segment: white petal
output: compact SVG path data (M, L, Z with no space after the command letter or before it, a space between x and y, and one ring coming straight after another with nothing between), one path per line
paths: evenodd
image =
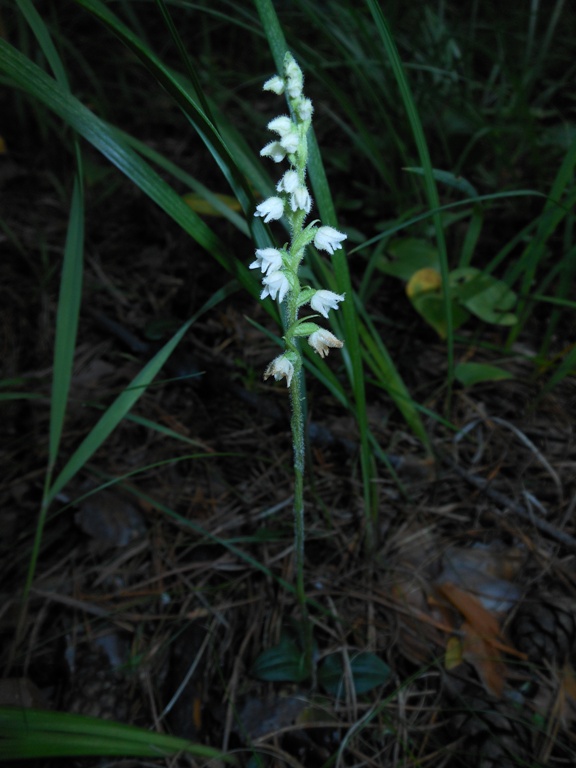
M313 107L312 103L310 99L303 99L300 103L297 108L298 115L302 121L310 120L312 116L313 112Z
M268 129L277 133L282 137L289 133L293 130L294 126L291 120L288 116L283 115L276 118L269 122L267 126Z
M278 298L279 303L283 301L286 294L290 289L290 285L284 273L280 271L276 271L268 274L262 281L265 288L266 295L270 295L272 299Z
M303 210L307 213L310 212L312 201L309 193L306 187L298 187L291 196L290 205L293 212L299 209Z
M346 295L339 295L333 292L326 290L319 290L311 297L310 304L312 309L327 318L329 309L338 309L338 303L343 301Z
M271 142L261 149L260 156L266 157L270 157L274 162L278 163L284 160L286 156L287 151L280 142L276 141Z
M287 386L290 386L294 372L294 364L285 356L283 355L276 358L269 364L264 373L264 379L268 379L272 375L276 381L278 381L283 378L287 378Z
M281 198L277 197L272 197L267 199L258 205L254 214L257 217L263 217L265 224L272 220L276 220L282 217L284 210L284 204Z
M282 95L284 92L285 84L283 79L279 76L275 75L264 83L263 90L273 92L278 95Z
M297 172L293 170L288 170L280 180L276 188L278 192L279 191L284 191L289 194L291 194L297 188L299 181Z
M290 132L281 138L280 144L284 149L287 153L293 153L297 151L300 141L298 134L295 132Z
M324 329L321 329L309 335L308 342L312 347L322 358L326 357L329 351L329 348L343 348L343 342L341 341L330 332Z
M258 268L265 274L270 272L277 271L283 266L283 261L281 252L274 248L256 249L256 260L249 265L250 270Z
M341 243L348 236L329 226L321 226L316 233L314 240L314 244L318 249L325 250L332 254L338 249L342 248Z

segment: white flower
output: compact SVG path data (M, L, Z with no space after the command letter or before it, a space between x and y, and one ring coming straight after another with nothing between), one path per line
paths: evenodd
M292 194L290 200L290 205L293 212L299 209L303 210L307 213L309 213L311 208L312 202L310 195L306 187L300 185Z
M338 309L338 303L343 301L346 295L339 295L333 292L326 290L317 290L310 301L311 308L328 319L328 311L331 309Z
M303 81L303 73L299 66L292 57L287 63L285 67L286 85L286 89L290 97L295 99L302 95Z
M282 254L276 248L266 248L262 249L257 249L255 253L256 255L256 260L249 265L250 269L260 268L263 274L274 272L280 270L283 265Z
M278 192L284 191L289 194L295 191L298 186L299 181L297 172L293 170L288 170L280 180L278 183L276 188Z
M320 329L309 335L308 342L315 352L319 354L323 358L329 354L329 348L343 348L343 342L336 337L330 332L324 329Z
M286 156L287 150L283 147L281 143L277 141L273 141L266 145L260 152L260 156L266 157L270 157L274 162L278 163L282 161Z
M320 226L313 240L316 248L327 251L331 254L342 247L340 243L346 239L347 235L341 233L332 227L328 226Z
M283 115L273 119L273 120L268 123L267 128L272 131L278 133L280 137L282 137L291 132L293 128L293 124L291 120L288 116Z
M263 90L266 91L270 91L278 95L282 95L284 92L285 84L283 79L279 76L275 75L264 83Z
M274 359L267 367L264 373L264 379L266 380L272 375L277 382L283 378L287 378L287 385L289 388L294 372L294 365L286 356L282 355Z
M310 99L307 98L300 101L299 105L297 107L297 111L300 118L303 122L311 119L313 112L313 107L312 103Z
M294 153L298 148L300 141L298 133L294 131L289 132L281 138L280 143L287 153Z
M284 211L284 204L281 198L277 197L272 197L265 200L257 206L254 216L264 218L264 222L267 223L272 220L276 220L282 218Z
M273 299L278 298L279 302L283 301L286 294L290 289L290 284L285 274L281 271L275 271L268 274L262 281L264 288L260 297L262 300L269 296Z

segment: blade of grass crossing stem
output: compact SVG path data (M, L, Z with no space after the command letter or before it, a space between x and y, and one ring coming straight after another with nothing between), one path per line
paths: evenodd
M370 546L376 546L376 522L378 511L374 490L374 464L369 442L364 378L357 318L354 308L354 301L343 302L342 309L344 319L346 343L343 356L354 394L355 415L359 428L361 447L360 451L363 486L364 505L368 523L367 542ZM308 133L308 168L315 201L323 224L337 226L336 214L330 190L313 129ZM261 20L274 60L278 72L282 72L284 56L287 49L286 41L277 15L271 0L255 0L255 4ZM338 288L341 293L346 293L352 300L353 292L346 257L343 249L338 249L332 258L332 262Z
M448 260L442 220L438 211L439 205L439 198L432 165L425 136L407 77L395 43L386 20L379 4L376 0L365 0L390 61L400 93L413 133L424 177L425 188L429 206L433 211L432 217L435 230L443 285L448 286ZM449 395L454 378L454 333L451 303L448 291L444 291L444 309L446 321L447 364L448 362L447 382Z

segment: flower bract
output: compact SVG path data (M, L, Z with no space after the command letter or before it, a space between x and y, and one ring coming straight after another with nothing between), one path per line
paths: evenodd
M326 290L318 290L311 298L310 302L311 308L328 319L328 311L331 309L338 309L338 303L343 301L346 295L339 295L333 292Z
M342 247L341 243L348 236L329 226L320 226L313 240L316 248L327 251L331 254Z
M326 357L329 352L329 348L342 348L344 343L330 332L324 329L320 329L310 335L308 339L309 344L322 358Z

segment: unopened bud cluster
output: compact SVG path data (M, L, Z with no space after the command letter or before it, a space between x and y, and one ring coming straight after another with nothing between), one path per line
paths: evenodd
M333 255L347 236L330 226L317 225L316 220L304 227L304 222L312 207L312 199L306 183L307 153L307 133L310 126L313 112L312 102L303 95L303 73L290 53L285 56L282 76L276 75L264 83L264 90L280 95L285 94L291 115L282 115L269 122L268 128L276 137L260 151L261 156L269 158L277 164L286 160L290 165L276 185L276 194L259 204L254 215L263 218L265 223L287 217L291 231L291 243L279 249L270 247L256 250L256 258L249 268L261 270L263 287L261 298L271 297L282 302L288 296L288 316L290 324L285 333L287 351L269 364L263 378L272 376L277 380L285 378L289 387L296 369L301 365L300 354L292 339L307 336L309 345L322 357L326 357L330 348L341 348L344 344L330 332L306 318L297 319L299 308L307 304L317 313L328 319L329 309L338 309L338 305L345 297L331 291L300 287L298 270L307 246L313 242L317 248Z

